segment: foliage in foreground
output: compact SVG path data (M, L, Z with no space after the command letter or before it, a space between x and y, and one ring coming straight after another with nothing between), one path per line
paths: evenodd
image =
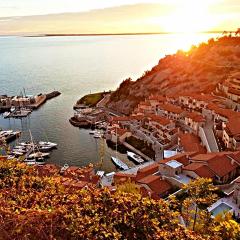
M221 229L212 228L212 232L205 234L200 234L187 229L178 224L179 216L179 212L175 210L171 210L171 204L163 200L157 201L142 197L136 193L127 193L123 190L112 195L107 189L92 189L77 191L64 187L61 182L62 180L61 176L49 177L41 178L36 175L36 171L32 168L20 163L13 161L0 161L0 239L29 239L33 240L58 239L165 239L215 239L221 239Z

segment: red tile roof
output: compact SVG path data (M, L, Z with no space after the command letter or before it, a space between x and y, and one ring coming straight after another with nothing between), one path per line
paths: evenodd
M142 168L137 171L136 179L138 180L143 178L147 176L155 173L159 171L159 165L158 163L154 163L146 167Z
M234 153L227 155L230 157L234 159L236 163L240 165L240 151L236 152L232 152Z
M229 87L228 92L235 95L240 96L240 90L234 89L235 88L230 88Z
M237 169L238 165L235 163L232 164L231 158L230 160L227 156L216 156L215 158L211 159L208 163L209 168L217 175L221 177L223 177L235 170Z
M161 116L152 114L153 115L147 115L147 117L151 119L151 121L157 122L158 123L163 126L165 126L171 123L171 121L169 119L162 117Z
M130 174L118 172L118 174L117 172L114 176L114 182L116 183L120 183L121 181L121 183L129 181L135 181L136 175L132 174Z
M228 123L226 125L227 130L229 130L229 132L230 136L234 136L240 134L240 118L230 118Z
M168 181L164 180L162 180L160 176L157 176L151 175L144 178L137 182L141 183L139 184L144 184L148 186L153 192L159 195L163 195L167 192L171 190L172 186Z
M185 152L191 152L206 153L207 151L201 144L200 139L199 137L193 134L187 133L186 134L182 133L183 134L179 134L180 144Z
M166 97L165 97L161 95L151 95L149 98L149 100L153 100L161 102L165 102L166 101Z
M193 120L195 122L205 122L206 120L202 115L195 112L191 112L187 113L187 114L185 118L189 118Z
M210 170L216 174L217 176L222 177L230 173L236 169L239 166L235 163L232 164L232 162L231 158L228 157L231 156L231 152L221 152L219 153L214 153L200 154L193 157L192 157L190 161L195 161L199 162L206 163Z
M180 107L176 106L172 104L159 104L160 109L164 110L165 111L174 113L179 114L180 114L185 111Z
M201 163L192 163L188 165L183 168L184 170L191 171L195 172L199 177L208 178L213 178L214 176L213 172L209 169L209 167Z
M172 157L160 160L159 162L160 164L164 164L172 160L175 160L183 164L184 165L185 165L189 164L188 155L187 153L181 153L179 154L178 154Z
M238 112L236 112L230 109L226 109L222 108L217 105L213 103L209 103L211 104L208 104L207 108L210 110L214 111L215 113L228 119L235 117L239 118L240 117L240 113Z

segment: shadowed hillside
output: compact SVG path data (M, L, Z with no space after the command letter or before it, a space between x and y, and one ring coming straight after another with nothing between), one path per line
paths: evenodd
M184 52L180 50L175 55L168 55L159 61L158 65L154 66L150 71L146 71L141 78L136 81L129 79L123 81L119 87L111 96L108 106L110 108L116 109L120 112L127 114L130 114L134 107L142 100L152 94L179 94L193 92L210 93L214 92L217 84L223 82L229 74L238 70L240 71L240 38L237 31L236 34L222 37L217 39L211 39L206 43L202 43L198 46L193 46L190 51Z

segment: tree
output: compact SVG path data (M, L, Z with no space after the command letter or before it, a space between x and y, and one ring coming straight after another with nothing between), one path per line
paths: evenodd
M240 226L237 222L232 219L232 214L229 212L226 213L217 215L215 218L216 223L214 224L216 225L214 231L219 233L219 234L223 240L236 239L240 240Z
M208 220L209 214L206 210L209 206L215 202L217 198L217 196L214 192L218 189L212 184L212 179L200 178L198 180L192 181L188 184L184 186L184 190L186 190L188 194L188 197L183 201L183 205L184 211L186 214L187 221L190 225L190 222L188 222L192 219L192 215L193 213L193 218L192 229L194 232L196 225L197 221L197 217L202 220L206 217ZM198 225L201 225L200 221Z

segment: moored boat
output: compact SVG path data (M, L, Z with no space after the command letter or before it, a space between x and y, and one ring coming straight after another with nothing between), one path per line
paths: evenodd
M120 159L117 158L112 156L111 159L115 165L119 168L123 170L127 170L130 168L126 165L128 164L123 163Z
M128 158L129 158L133 161L138 164L140 164L144 163L144 160L138 155L132 152L127 151L127 154Z

